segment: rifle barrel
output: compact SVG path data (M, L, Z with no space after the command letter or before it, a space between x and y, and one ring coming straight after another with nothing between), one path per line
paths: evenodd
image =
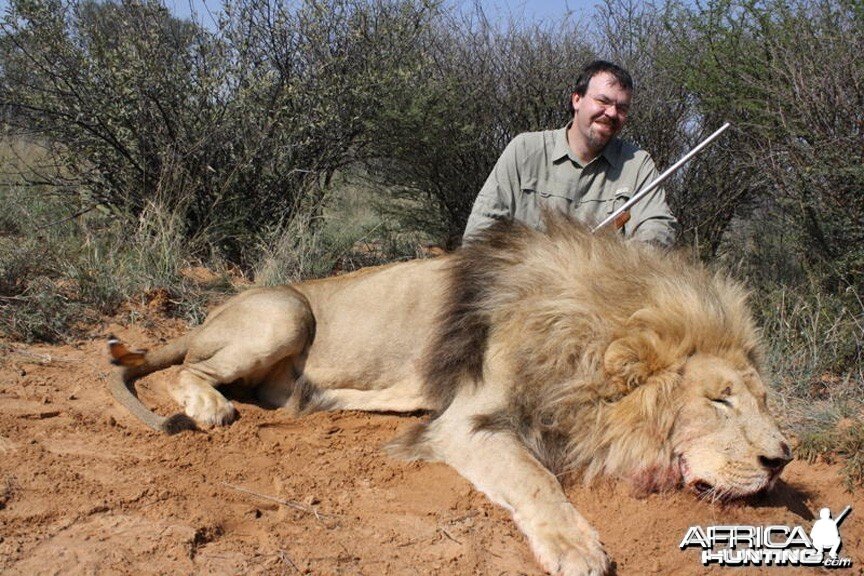
M647 194L656 188L672 174L676 171L715 139L731 125L728 121L717 130L689 152L654 180L640 190L623 205L611 214L592 230L593 234L613 221L621 214L626 211Z

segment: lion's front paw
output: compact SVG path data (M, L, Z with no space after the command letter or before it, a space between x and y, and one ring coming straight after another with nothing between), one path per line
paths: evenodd
M185 413L203 426L215 426L226 425L232 422L236 416L236 411L232 403L230 402L216 390L206 390L193 395L186 399L184 403Z
M609 573L609 559L595 534L568 534L550 527L531 544L539 562L547 572L556 576L603 576Z

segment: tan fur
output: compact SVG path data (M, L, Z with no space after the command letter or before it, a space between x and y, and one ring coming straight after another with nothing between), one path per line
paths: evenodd
M557 479L563 474L580 474L587 481L602 475L630 480L639 492L687 485L704 497L735 498L770 488L791 453L767 410L760 366L759 341L741 286L686 259L609 237L595 238L566 218L548 216L544 234L516 224L497 224L475 243L450 256L383 267L291 287L249 290L215 310L202 325L168 353L137 353L115 346L115 361L125 366L115 379L114 396L139 414L146 410L128 390L135 379L172 361L184 364L172 394L199 425L225 424L234 417L234 408L214 387L236 381L258 386L261 400L299 412L322 408L399 411L434 410L434 418L395 441L390 450L399 456L445 461L512 514L545 570L562 575L604 574L609 564L596 533L567 501ZM157 419L147 424L171 432Z

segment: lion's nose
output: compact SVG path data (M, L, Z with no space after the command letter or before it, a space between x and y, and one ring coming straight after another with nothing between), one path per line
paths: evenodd
M773 474L779 474L782 470L792 459L792 454L787 442L781 442L780 445L781 456L759 456L759 463Z

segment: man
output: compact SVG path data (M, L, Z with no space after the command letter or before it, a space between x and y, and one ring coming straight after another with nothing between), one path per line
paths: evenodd
M573 115L571 122L563 129L521 134L511 141L502 154L475 201L463 238L466 240L498 219L516 219L536 228L540 227L540 213L545 208L565 212L590 225L599 223L659 174L648 153L616 137L627 121L634 85L629 73L615 64L599 60L585 67L577 81L568 108ZM626 237L666 247L674 244L676 221L665 201L665 192L659 188L630 208L630 218L622 227Z

